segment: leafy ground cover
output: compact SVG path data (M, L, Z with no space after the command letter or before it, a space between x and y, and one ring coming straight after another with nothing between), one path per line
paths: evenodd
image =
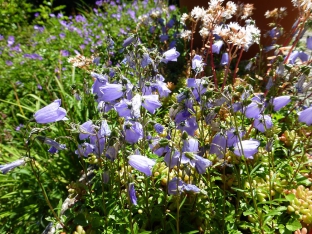
M66 16L43 7L32 23L11 31L6 29L0 36L0 89L1 126L0 145L0 182L0 230L4 233L37 233L43 231L47 225L51 232L82 233L300 233L311 231L309 226L312 222L311 183L311 131L312 119L310 70L312 43L311 37L299 43L309 23L311 2L302 0L292 0L293 4L300 12L291 32L283 32L281 19L285 13L285 8L268 11L265 16L272 18L272 30L267 33L272 42L268 45L260 45L261 52L248 61L242 61L242 55L254 44L259 44L260 32L252 18L252 6L214 0L209 2L207 9L195 7L190 14L180 12L177 8L158 1L139 1L133 4L116 1L96 1L94 9L84 8L82 15ZM193 48L193 35L196 31L203 39L203 48Z

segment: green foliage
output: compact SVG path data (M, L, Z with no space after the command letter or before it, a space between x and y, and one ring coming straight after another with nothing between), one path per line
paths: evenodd
M28 22L30 19L33 5L26 0L0 0L0 34L1 34L17 30L17 29L21 29L21 27L27 26Z

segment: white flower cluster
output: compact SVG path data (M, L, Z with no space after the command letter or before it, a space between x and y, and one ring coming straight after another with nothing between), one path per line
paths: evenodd
M191 38L192 33L191 30L184 30L180 33L180 37L185 40L190 40Z
M292 0L292 2L294 6L299 8L303 10L304 11L310 11L312 8L312 0Z
M199 20L203 18L205 16L206 12L204 8L196 6L191 12L191 15L194 19Z
M240 26L237 22L230 22L229 24L225 24L217 26L215 28L212 33L219 35L225 42L230 43L231 43L238 46L239 48L243 47L246 52L253 43L259 43L260 35L260 31L255 25L251 24L249 24L244 27Z

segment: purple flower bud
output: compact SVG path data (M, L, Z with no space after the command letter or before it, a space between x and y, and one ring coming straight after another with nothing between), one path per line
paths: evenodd
M238 142L235 144L234 145L234 154L238 156L243 156L243 155L248 159L253 159L253 155L257 153L258 152L258 148L260 144L261 143L257 140L244 140L240 142ZM242 149L241 147L242 144Z
M64 150L66 149L66 145L62 144L60 144L57 142L47 137L39 136L37 136L37 140L38 139L44 143L49 145L53 147L57 150Z
M4 174L8 173L11 170L17 167L25 164L25 159L23 158L18 160L17 160L10 163L4 165L0 165L0 171Z
M271 88L272 86L273 88L274 83L272 77L270 77L268 81L266 86L266 90L270 90Z
M61 101L62 100L58 99L54 101L54 102L39 110L34 114L34 117L37 123L42 123L42 124L46 123L50 123L62 120L69 120L65 117L66 115L66 110L60 107L61 103Z
M224 44L222 40L218 40L220 41L216 41L212 46L212 53L216 53L219 54L220 52L220 50L223 44Z
M157 123L154 125L154 127L155 131L159 134L161 134L163 132L164 128L161 124Z
M169 38L169 36L165 34L161 35L160 36L160 41L163 42L168 40Z
M220 64L223 65L228 65L229 60L229 56L228 53L223 53L222 56Z
M274 111L278 111L289 103L291 100L290 96L278 96L280 97L275 97L273 100L273 107Z
M308 36L307 39L306 43L306 47L310 50L312 50L312 37L310 36Z
M49 153L54 154L58 152L58 150L53 146L51 146L48 151Z
M257 117L254 121L254 122L253 126L258 130L261 132L264 132L269 129L273 127L273 125L271 117L269 115L265 115L263 116L261 115Z
M136 38L132 35L133 36L128 37L125 41L124 39L123 46L124 47L126 47L135 41Z
M175 47L163 53L163 57L165 58L161 59L161 62L168 63L170 61L177 61L177 57L178 58L180 54L177 50L176 52L176 48Z
M312 124L312 107L310 107L306 109L302 111L301 111L298 113L299 117L299 121L305 123L309 126Z
M128 190L131 203L136 206L137 204L137 199L135 190L134 185L134 183L130 183L128 187Z
M139 155L132 155L128 157L129 160L129 164L134 168L143 173L147 176L151 176L152 174L152 169L155 164L155 161L145 156Z

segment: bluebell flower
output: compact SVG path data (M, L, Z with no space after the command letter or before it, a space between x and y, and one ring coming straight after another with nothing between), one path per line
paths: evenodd
M261 114L264 109L264 104L262 96L256 96L252 98L252 102L247 106L245 112L245 116L248 118L256 118Z
M213 138L210 146L210 150L209 153L212 154L216 154L218 158L223 158L225 153L227 141L226 137L220 133L217 133Z
M128 157L129 161L128 161L131 166L139 171L143 173L147 176L151 176L152 174L152 169L155 164L155 161L145 156L139 155L132 155Z
M25 164L25 159L23 158L18 160L17 160L7 164L1 165L0 166L0 171L4 174L8 173L11 170L17 167Z
M124 40L123 45L123 47L126 47L135 41L136 37L135 39L135 36L131 35L131 36Z
M41 136L37 136L37 139L41 141L45 144L47 144L53 147L58 150L64 150L66 149L66 145L64 144L60 144L57 142L47 137Z
M111 132L110 128L106 120L103 120L102 119L101 124L99 132L100 136L104 137L105 136L110 136Z
M207 80L203 78L199 79L193 78L188 78L187 81L187 87L190 87L192 90L192 94L193 92L194 98L198 101L200 101L200 97L206 92L208 86L208 82Z
M302 51L300 51L298 55L298 56L302 62L307 62L309 58L309 55L306 53Z
M124 125L123 129L124 128L125 139L128 143L132 144L136 143L141 139L143 138L143 129L142 125L138 122L129 121L125 121Z
M222 56L220 64L223 65L228 65L229 60L229 56L228 53L223 53Z
M222 46L224 43L222 40L219 40L215 42L212 46L212 53L216 53L219 54Z
M189 193L199 193L201 191L196 185L184 183L182 189L184 192Z
M106 153L106 157L112 161L114 161L117 157L119 148L119 144L118 143L114 145L108 147L105 153Z
M66 110L60 107L61 103L61 101L62 100L58 99L54 101L54 102L39 110L34 114L34 117L37 123L41 123L42 124L46 123L50 123L62 120L67 120L66 115Z
M90 144L86 142L84 142L84 143L80 145L79 143L78 148L75 152L76 156L77 154L80 159L81 156L85 157L88 157L89 154L93 154L94 152L94 145Z
M292 51L288 59L288 63L290 64L294 64L296 59L298 58L299 54L299 52L297 51Z
M175 47L163 53L163 57L165 58L161 59L161 62L168 63L170 61L177 61L177 57L178 58L180 54L177 50L176 52L176 48Z
M177 195L183 193L181 192L194 193L199 193L200 191L200 189L196 186L191 184L187 184L180 179L176 177L174 177L168 184L168 194L171 195Z
M142 99L140 95L138 94L137 94L132 98L131 103L132 103L131 116L134 118L140 118L141 114L140 116L141 111Z
M154 126L155 131L159 134L161 134L164 130L164 126L160 125L162 124L156 123Z
M171 149L167 148L169 149L166 153L164 159L164 160L166 164L170 169L174 167L174 166L178 166L179 165L180 157L181 153L175 149L173 148Z
M168 187L168 194L171 195L176 195L181 194L183 185L184 185L184 182L178 178L176 177L174 177L170 182L169 180Z
M143 96L142 97L142 106L148 111L152 114L154 114L156 110L157 109L162 106L161 105L161 104L158 99L158 95L145 95Z
M91 135L90 138L90 142L94 147L94 153L99 157L100 157L104 150L105 146L106 138L105 136L101 136L100 132L99 132L95 135Z
M275 74L279 76L284 76L284 72L285 68L284 64L281 62L277 68Z
M191 139L185 140L183 141L183 145L181 158L181 162L182 164L186 164L189 163L191 167L195 167L198 173L201 174L205 173L207 168L208 167L212 165L212 162L209 160L197 155L199 149L197 140L193 138L189 138Z
M203 68L204 64L202 60L202 56L196 54L193 58L192 61L192 69L195 70L196 73L199 73L203 71Z
M103 94L100 89L100 88L105 86L108 81L108 77L106 75L96 74L98 73L91 72L91 76L95 78L96 78L92 86L92 93L97 95L97 99L99 99L101 98Z
M234 146L234 154L238 156L243 156L243 155L248 159L253 159L253 155L257 153L258 152L258 148L260 144L261 143L257 140L243 140L243 141L235 143ZM242 144L242 149L241 147Z
M271 117L269 115L265 115L263 116L261 115L257 117L254 121L254 122L253 126L258 130L261 132L264 132L269 129L273 127L273 125Z
M156 83L153 83L152 86L153 88L157 89L158 93L160 97L167 97L171 92L168 88L166 84L167 83L165 83L162 81L156 81ZM145 94L147 94L146 92Z
M193 136L194 136L195 132L198 128L198 125L195 117L193 117L186 119L187 120L181 122L181 123L178 124L177 129L178 129L182 132L184 131L188 133L188 135Z
M276 27L275 27L269 31L268 34L271 38L275 39L279 38L282 33L281 30Z
M130 117L131 113L132 105L131 101L130 101L126 99L122 99L121 101L114 105L114 107L120 117Z
M158 138L152 138L150 141L149 147L153 153L159 156L161 156L165 154L169 150L168 143L168 139L166 138L160 138L156 137Z
M142 67L144 68L153 62L148 53L144 53L142 57L141 64Z
M308 125L309 127L312 123L312 107L310 107L302 111L298 112L299 117L299 121L304 123Z
M278 96L280 97L275 97L273 100L273 107L274 111L278 111L289 103L291 100L290 96Z
M182 109L177 113L176 112L174 117L175 123L179 124L180 123L186 120L190 117L191 117L192 114L191 113L189 110L190 109L184 108Z
M55 154L59 151L53 146L51 146L48 151L48 152L52 154Z
M99 88L101 93L102 93L101 97L98 99L101 101L107 102L111 102L120 98L124 95L124 90L122 85L120 84L112 84L106 83L106 85Z
M235 143L239 142L242 137L244 136L245 132L243 131L238 130L238 133L236 129L232 128L231 129L226 131L226 146L228 147L232 147Z
M130 183L128 187L128 191L131 203L136 206L137 204L137 199L135 190L134 185L134 183Z
M79 131L80 131L79 135L79 139L81 140L85 140L87 138L92 134L94 134L94 126L92 122L92 120L90 120L86 122L79 126Z

